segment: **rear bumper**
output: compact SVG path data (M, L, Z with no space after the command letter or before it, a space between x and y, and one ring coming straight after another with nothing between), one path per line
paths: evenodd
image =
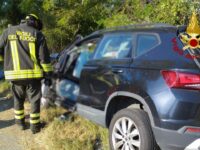
M182 132L184 132L184 128L180 128L182 129L175 131L177 130L171 130L154 127L153 130L155 138L158 144L162 150L200 150L200 133L199 135L195 134L186 134Z

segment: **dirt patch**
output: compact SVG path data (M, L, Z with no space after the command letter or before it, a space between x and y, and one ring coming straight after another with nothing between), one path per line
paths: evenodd
M0 149L5 150L26 150L28 149L29 141L32 142L34 141L34 135L28 130L22 131L15 125L14 120L13 100L14 99L1 99L0 102Z

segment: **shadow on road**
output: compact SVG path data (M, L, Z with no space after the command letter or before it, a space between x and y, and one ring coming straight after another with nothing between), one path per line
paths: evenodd
M8 127L14 125L15 123L14 119L10 119L12 120L0 120L0 129Z
M13 99L3 99L1 100L0 98L0 112L13 108L14 104Z
M14 102L13 104L13 99L5 99L1 98L0 101L0 112L2 112L10 109L13 108ZM14 119L6 120L2 120L1 115L0 113L0 129L8 127L14 125L15 122Z

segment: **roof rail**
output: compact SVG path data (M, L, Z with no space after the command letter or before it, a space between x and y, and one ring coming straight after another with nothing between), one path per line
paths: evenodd
M119 26L108 28L104 28L106 29L99 30L93 33L94 34L103 32L107 32L117 30L133 29L148 28L155 28L170 27L176 27L174 26L169 24L161 23L153 23L155 24L151 23L146 23L148 24L136 24L124 26Z

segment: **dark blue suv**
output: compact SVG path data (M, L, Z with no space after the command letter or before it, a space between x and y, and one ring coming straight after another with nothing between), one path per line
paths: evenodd
M142 25L112 28L95 32L82 40L79 45L89 45L91 41L95 41L94 52L90 55L90 59L85 63L81 73L79 82L80 90L77 101L77 111L83 116L99 124L109 128L109 136L110 148L113 150L152 150L156 149L169 150L200 150L200 78L199 57L193 57L199 54L199 50L191 50L189 49L183 50L184 45L180 39L180 33L185 32L186 27L177 27L163 24L161 25L156 24L154 25Z

